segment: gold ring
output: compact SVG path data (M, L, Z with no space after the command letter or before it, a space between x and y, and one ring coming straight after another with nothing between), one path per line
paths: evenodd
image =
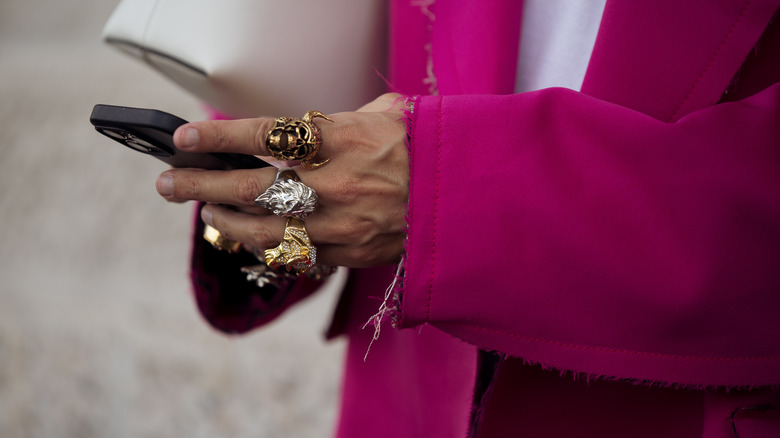
M222 251L226 251L230 253L237 253L241 247L241 243L224 237L219 231L209 225L204 225L203 238L208 242L216 249Z
M274 119L274 125L267 133L265 139L266 146L273 157L281 161L295 160L300 162L305 168L313 170L327 163L329 159L317 163L311 162L318 153L322 142L320 129L312 120L316 118L322 118L332 122L332 120L319 111L308 111L302 119L285 117L278 117Z
M278 269L284 266L288 271L298 275L302 274L314 265L316 261L316 247L312 245L303 221L293 217L287 219L285 227L283 240L277 247L265 250L264 255L266 264L273 269Z

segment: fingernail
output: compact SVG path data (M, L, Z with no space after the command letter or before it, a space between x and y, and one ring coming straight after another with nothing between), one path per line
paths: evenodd
M174 185L173 178L170 174L162 174L157 178L156 185L157 190L160 195L165 197L169 197L173 195L174 192L173 183Z
M177 146L182 149L188 149L193 148L198 145L199 139L199 134L197 130L193 128L189 127L181 128L181 132L179 133Z
M213 226L212 219L212 213L210 208L206 206L201 211L201 218L203 222L209 225Z

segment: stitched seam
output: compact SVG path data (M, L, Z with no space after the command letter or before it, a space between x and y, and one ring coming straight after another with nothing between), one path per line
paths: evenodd
M414 96L405 118L407 131L406 140L407 151L409 158L409 185L408 192L409 192L406 209L407 232L407 236L404 242L404 255L408 257L409 251L409 244L412 230L413 218L412 206L413 202L414 192L413 188L416 162L415 151L415 139L413 133L414 127L416 124L416 118L419 111L415 112L414 109L420 105L420 96ZM399 311L398 318L398 322L399 326L403 324L406 315L405 308L405 300L401 299L402 293L405 293L406 285L405 279L406 275L404 272L404 280L398 294L397 307Z
M440 189L441 161L442 118L442 103L443 99L439 97L438 120L437 158L436 177L436 184L433 211L434 216L431 246L431 274L428 291L428 298L426 308L426 314L425 321L430 321L432 294L436 264L436 241L437 233L438 211L438 205Z
M702 73L699 76L691 89L672 115L669 121L673 121L676 120L683 107L690 99L697 88L698 88L707 72L711 69L716 60L719 56L726 44L730 39L734 31L742 20L752 1L753 0L748 0L737 19L732 26L724 39L712 57Z
M736 358L718 357L708 357L690 356L661 353L646 352L603 347L572 344L519 335L509 332L477 326L464 324L464 327L487 332L503 336L507 336L525 341L581 350L627 354L639 356L673 359L724 362L753 361L768 361L779 360L780 357L776 356L740 357Z

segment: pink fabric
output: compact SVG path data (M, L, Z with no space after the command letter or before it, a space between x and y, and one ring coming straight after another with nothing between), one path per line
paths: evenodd
M696 385L752 385L777 383L780 366L780 337L766 335L780 332L780 274L780 173L778 167L780 84L744 101L713 106L668 125L636 111L561 88L510 96L459 96L423 98L418 102L413 134L411 213L403 326L429 322L474 344L549 365L595 374ZM465 160L463 156L479 156L487 145L494 156L513 158L481 166ZM472 126L504 125L511 129L472 130Z
M342 408L337 437L463 437L468 424L476 365L476 351L474 347L433 327L424 327L412 330L394 330L388 326L383 329L379 340L369 347L373 329L360 329L377 310L386 287L392 282L394 271L381 267L352 272L347 288L349 307L345 323L349 344L346 360L342 398Z
M724 7L706 2L668 3L608 2L595 53L583 87L590 95L557 88L512 96L466 95L421 98L416 107L413 134L409 249L403 309L403 326L429 322L474 344L562 368L597 374L702 386L776 384L780 368L780 337L766 335L780 332L780 274L780 173L778 169L780 85L740 102L705 107L685 114L686 110L718 99L740 65L733 59L745 59L778 6L777 2L734 1ZM441 94L462 91L461 69L437 70ZM638 41L646 60L634 72L613 60L612 50L629 64L626 45ZM688 92L632 91L658 81L657 76L667 76L664 84L687 84ZM473 44L461 50L474 51L489 46L488 41L449 31ZM714 22L709 28L688 25L712 14ZM641 101L640 110L617 103ZM655 63L669 68L659 73L648 68ZM680 70L670 60L682 57ZM598 99L602 89L610 101ZM476 283L484 293L472 293Z
M393 266L352 271L332 331L350 337L338 437L463 437L470 431L476 376L485 376L477 361L479 347L508 355L483 403L481 436L646 436L728 438L740 424L740 437L780 436L780 427L772 414L735 417L738 412L757 413L757 407L780 407L780 355L780 99L778 76L763 84L749 78L735 86L753 97L716 105L746 58L773 65L780 63L780 46L768 44L751 51L780 4L777 0L609 0L582 92L554 89L511 96L522 2L512 0L419 2L391 1L391 84L406 94L423 94L432 59L439 95L418 98L411 123L411 185L406 270L398 315L402 330L385 328L363 363L371 333L359 328L375 312L394 273ZM228 321L213 306L224 296L196 283L196 295L210 321ZM217 276L235 267L217 262L196 264L195 271ZM308 284L279 305L284 308L307 294Z
M610 0L606 6L603 19L583 86L582 92L644 113L663 121L675 121L687 114L716 103L758 40L778 6L775 0L734 0L714 2L707 0L691 0L683 2L671 0L652 1Z
M513 92L516 74L516 57L519 49L520 25L522 14L522 1L500 1L487 3L483 1L444 1L436 4L435 11L437 23L432 32L432 53L439 92L443 94L508 94Z

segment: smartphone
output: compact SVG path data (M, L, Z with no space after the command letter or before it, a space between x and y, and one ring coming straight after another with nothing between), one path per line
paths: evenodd
M94 106L90 118L90 122L98 132L134 150L154 157L174 167L184 168L189 167L213 170L224 170L266 167L268 163L254 156L234 153L199 153L185 152L176 148L173 141L173 135L176 129L188 121L160 110L98 104Z

